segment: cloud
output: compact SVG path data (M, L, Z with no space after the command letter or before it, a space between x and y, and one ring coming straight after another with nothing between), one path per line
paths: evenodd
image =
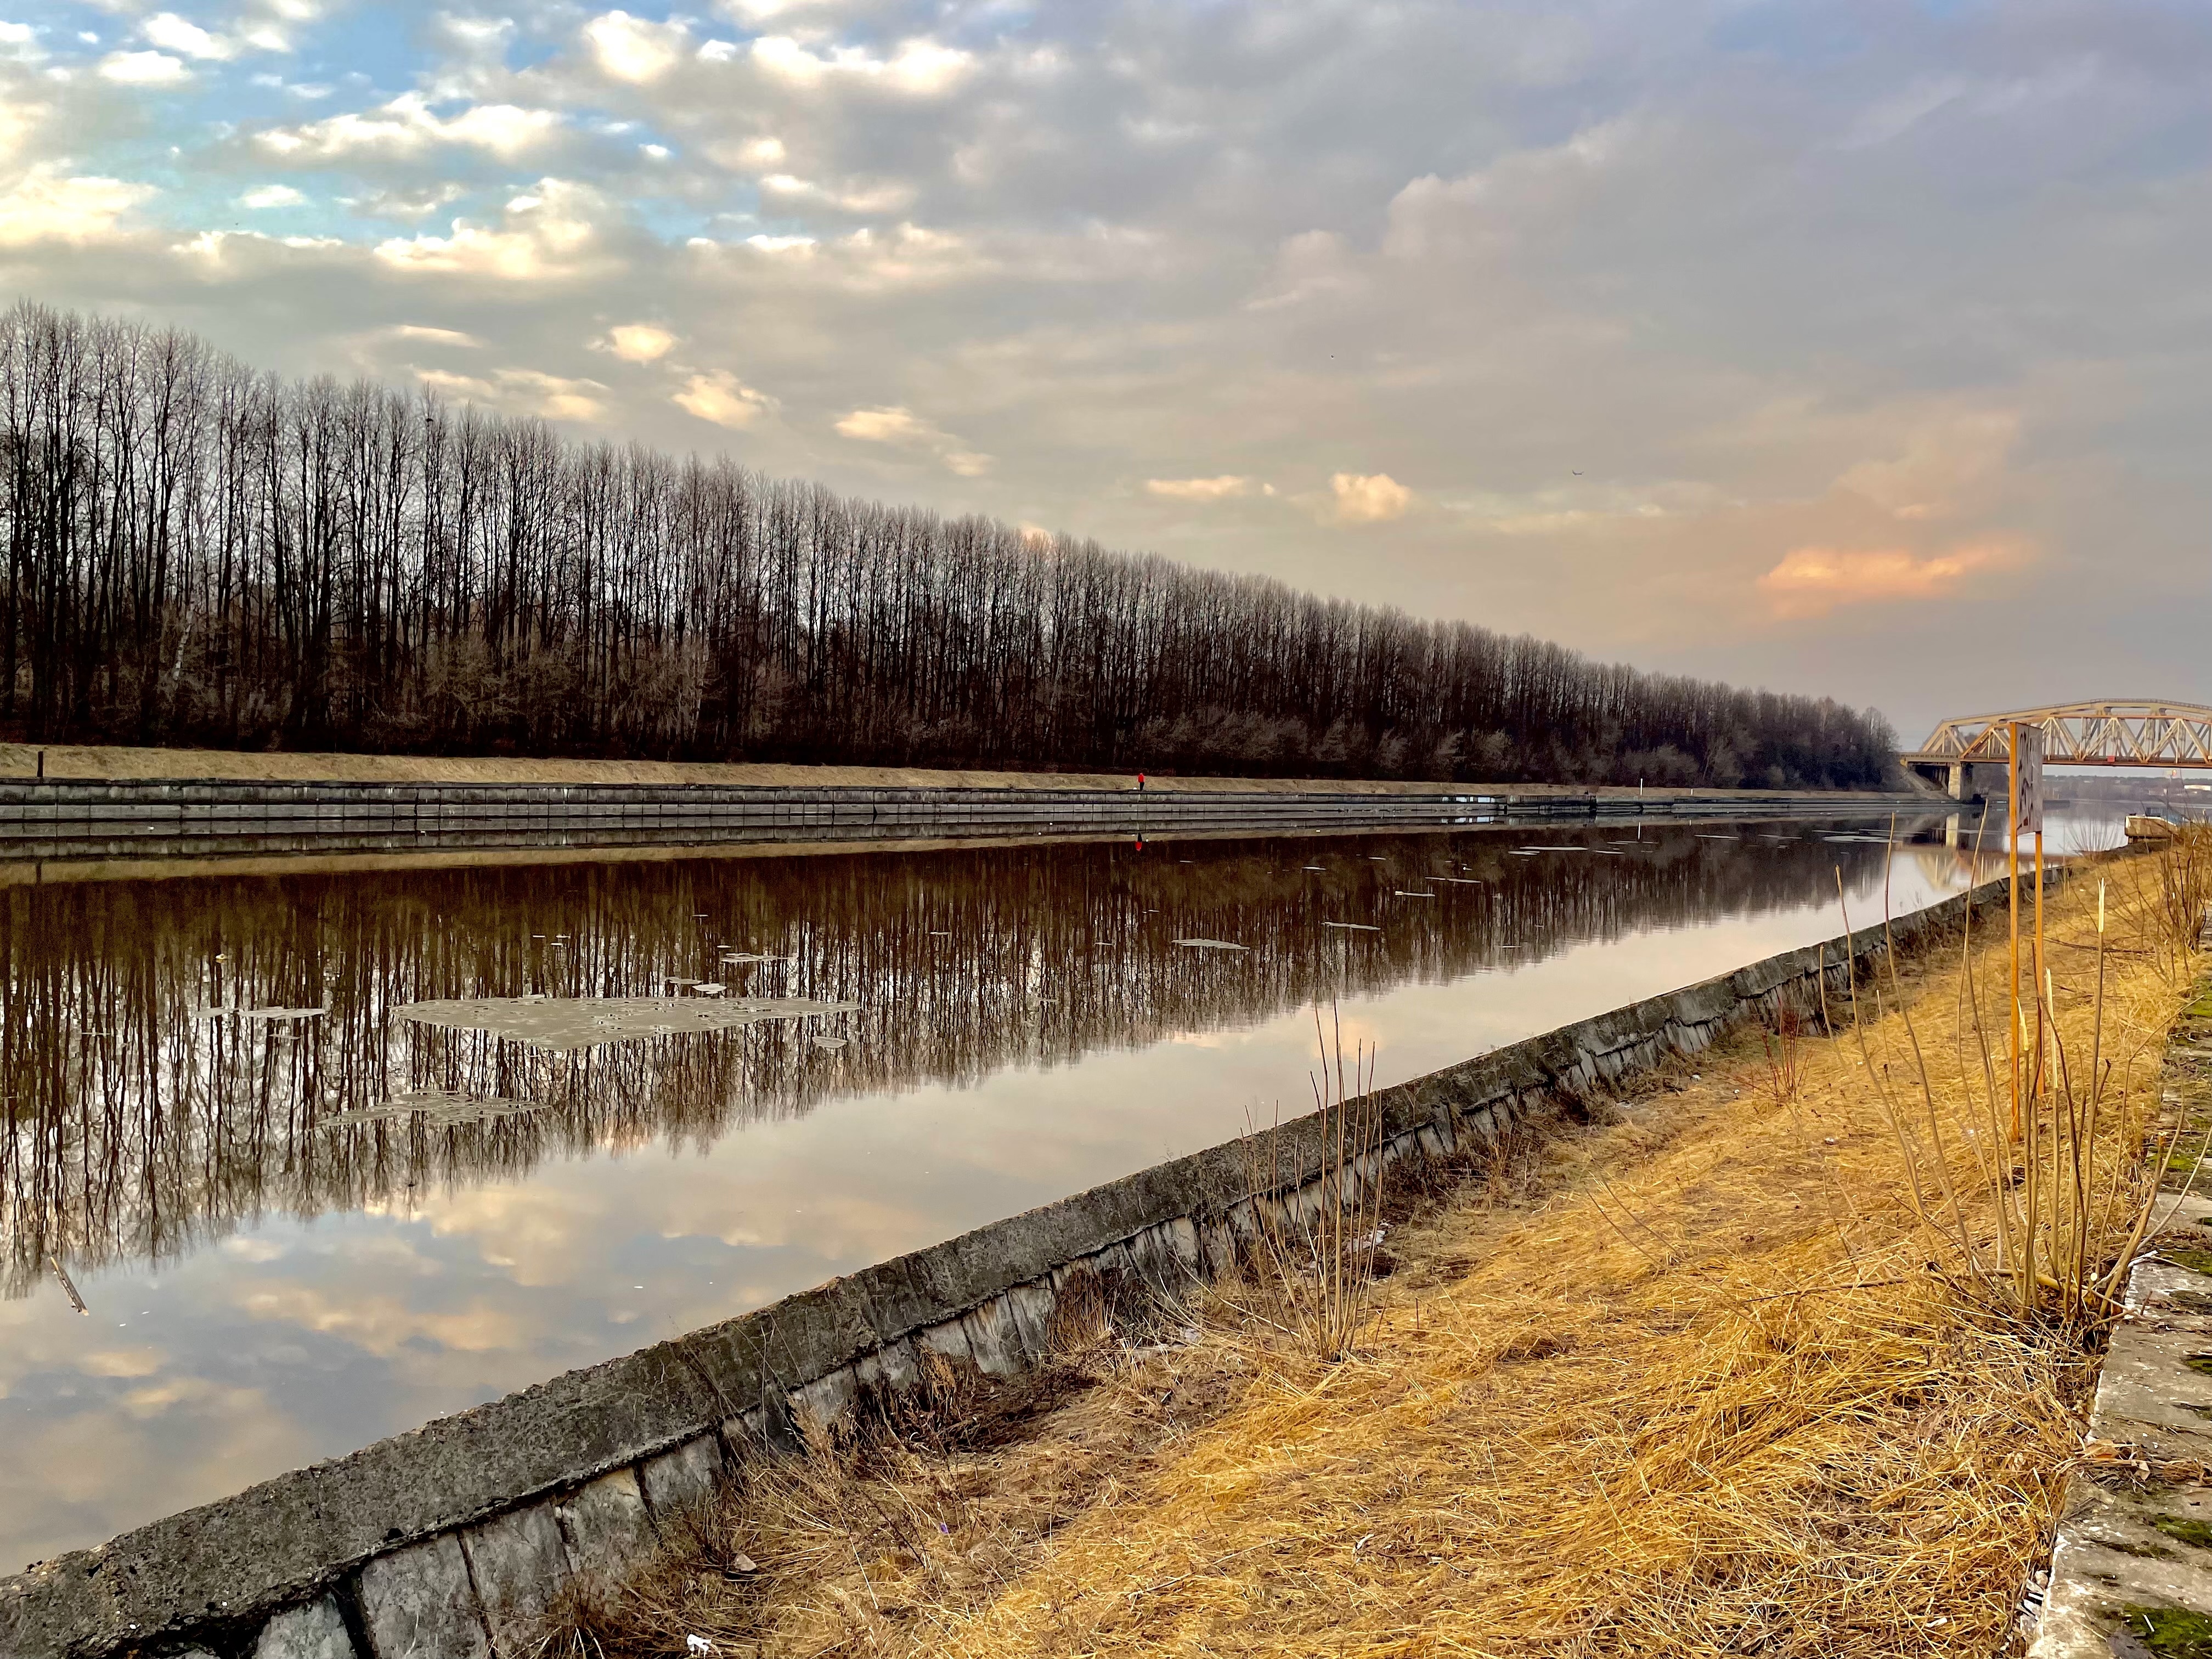
M819 53L790 35L763 35L751 41L750 60L773 78L809 88L835 78L872 82L908 94L928 96L946 93L968 76L976 62L970 53L919 37L904 40L890 58L878 57L859 47L835 46Z
M246 191L239 198L240 204L250 210L269 210L300 205L307 200L302 192L291 186L278 184L256 187Z
M2021 420L2014 411L1950 414L1928 422L1910 439L1903 454L1893 459L1857 462L1838 477L1835 487L1872 502L1903 520L1919 520L1948 516L1976 501L2000 476L2020 434Z
M100 61L97 71L102 77L122 84L148 86L174 84L188 78L189 71L180 59L160 52L142 51L112 52Z
M415 157L443 145L475 149L509 161L550 143L563 127L563 117L556 111L501 103L472 105L451 116L440 115L422 94L409 92L367 113L346 112L298 126L274 128L256 136L260 146L289 158L333 160L369 155L398 158Z
M600 70L611 78L636 85L659 80L683 59L689 46L689 32L679 24L657 23L617 9L592 18L581 32Z
M607 351L624 361L639 363L654 362L665 355L677 343L677 336L665 329L650 324L629 324L611 327L602 339L592 342L594 349Z
M1767 598L1775 615L1788 618L1817 617L1843 605L1903 600L1932 600L1948 598L1972 577L2014 570L2028 562L2028 550L2016 540L1996 539L1957 545L1942 553L1923 556L1902 549L1845 550L1808 546L1793 550L1757 580L1756 587Z
M64 177L50 164L35 166L0 198L0 246L20 246L46 240L80 244L116 233L119 220L130 209L156 194L150 186L115 179L89 176Z
M969 448L963 441L919 416L904 406L877 406L855 409L835 422L835 429L842 435L857 441L932 452L952 473L963 477L977 477L989 471L994 458Z
M430 343L465 349L482 349L485 343L477 337L463 331L422 325L398 325L386 331L391 337L404 340L416 340Z
M567 181L542 179L532 191L508 200L501 228L494 228L454 220L450 236L424 234L389 240L377 246L374 257L391 268L407 271L493 277L509 282L540 281L572 275L589 255L597 234L592 216L602 204L596 192Z
M732 429L745 429L777 409L776 400L749 386L725 370L692 374L683 389L672 398L678 406L700 419Z
M899 211L912 204L916 193L913 185L897 181L834 187L786 174L769 174L759 179L760 190L787 203L823 204L841 212L860 215L876 215Z
M1188 501L1211 501L1251 495L1255 489L1255 481L1247 476L1224 475L1217 477L1176 479L1147 479L1145 487L1148 494Z
M1397 520L1407 512L1413 500L1413 492L1386 474L1363 475L1339 472L1333 475L1331 481L1333 517L1341 524L1379 523Z
M191 58L221 61L236 55L237 46L233 42L209 33L175 14L167 12L154 15L140 25L139 33L151 46Z
M608 389L594 380L562 378L536 370L511 368L495 370L487 380L435 370L416 370L416 380L426 388L462 401L543 418L590 422L600 419L606 410L597 395Z

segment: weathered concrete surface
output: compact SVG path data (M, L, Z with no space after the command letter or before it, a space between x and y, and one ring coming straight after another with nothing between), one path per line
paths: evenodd
M373 1659L489 1659L489 1638L459 1538L449 1533L368 1560L358 1577L357 1596Z
M488 1630L496 1651L511 1653L527 1650L533 1625L547 1610L572 1568L554 1504L543 1502L513 1510L459 1534Z
M476 1659L511 1621L486 1603L543 1604L548 1572L608 1570L651 1547L662 1522L714 1473L707 1449L718 1429L735 1447L791 1444L799 1415L836 1416L866 1380L911 1381L920 1351L970 1356L988 1370L1015 1370L1042 1352L1059 1285L1073 1270L1129 1273L1172 1291L1221 1266L1264 1206L1297 1205L1322 1165L1319 1125L1307 1117L1281 1127L1281 1188L1253 1194L1241 1145L1215 1146L841 1279L750 1315L589 1368L66 1556L0 1583L0 1656L15 1659L221 1644L223 1659L245 1655L270 1617L334 1592L381 1659L405 1650ZM1878 930L1783 954L1723 976L1595 1017L1379 1092L1386 1160L1485 1143L1567 1097L1587 1097L1670 1055L1697 1054L1733 1026L1847 994L1851 973L1869 973L1886 951ZM1911 948L1957 922L1964 896L1896 922L1899 947ZM541 1518L500 1519L550 1502L563 1547L557 1571ZM2002 902L2002 883L1972 896L1980 906Z
M2130 1272L2125 1312L2112 1333L2091 1417L2085 1470L2070 1480L2030 1659L2127 1659L2212 1652L2212 1274L2197 1269L2212 1264L2212 1198L2185 1192L2159 1200L2166 1240L2202 1232L2204 1249L2154 1237ZM2203 1047L2212 1033L2212 981L2207 981L2170 1040L2160 1083L2169 1116L2191 1127L2212 1127L2212 1064Z
M252 1659L352 1659L354 1649L336 1599L327 1595L276 1615L265 1624L252 1650Z

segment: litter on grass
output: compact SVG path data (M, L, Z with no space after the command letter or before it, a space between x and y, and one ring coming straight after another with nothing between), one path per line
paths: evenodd
M1326 927L1334 928L1342 930L1381 932L1380 927L1374 925L1349 923L1329 921L1325 921L1321 924Z
M1170 941L1175 945L1188 948L1244 952L1249 948L1232 942L1206 938L1179 938Z

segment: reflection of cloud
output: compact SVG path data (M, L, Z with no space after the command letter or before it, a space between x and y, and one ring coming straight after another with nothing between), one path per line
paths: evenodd
M139 1377L151 1375L160 1369L166 1356L162 1351L149 1346L125 1349L101 1350L85 1354L78 1363L78 1369L88 1376L113 1378Z
M480 1300L459 1310L442 1310L412 1306L396 1295L366 1293L357 1286L312 1284L294 1279L250 1290L238 1299L240 1310L253 1318L340 1337L366 1353L386 1358L424 1345L463 1352L478 1353L512 1350L524 1342L528 1333L520 1310L495 1308Z
M2014 569L2026 562L2025 550L2016 543L1996 540L1961 545L1942 554L1922 557L1903 549L1855 550L1805 547L1793 550L1756 582L1777 615L1788 617L1817 617L1842 605L1900 599L1931 599L1947 597L1972 575Z

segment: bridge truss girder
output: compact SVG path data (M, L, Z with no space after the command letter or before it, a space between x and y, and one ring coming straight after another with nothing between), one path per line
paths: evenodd
M2156 768L2212 767L2212 707L2177 702L2098 701L1945 720L1919 749L1899 757L1908 765L2006 764L2010 759L2007 727L2013 723L2039 726L2045 734L2045 764Z

